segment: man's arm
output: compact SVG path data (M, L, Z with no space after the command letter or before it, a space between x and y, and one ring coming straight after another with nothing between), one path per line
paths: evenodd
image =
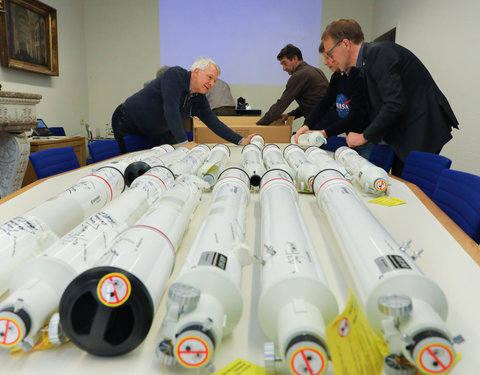
M238 144L242 141L243 137L235 132L230 128L218 119L218 118L211 110L205 95L200 94L194 99L196 100L195 107L195 113L206 126L212 130L215 134L228 141L234 144Z
M182 117L180 111L180 99L186 95L185 90L182 86L181 78L174 72L168 71L164 73L164 78L161 83L161 87L163 100L163 105L164 115L170 130L178 143L181 143L187 141L187 137L183 128L182 121Z
M400 74L399 57L392 49L385 47L373 48L369 51L366 63L364 67L368 84L373 84L379 96L378 100L381 100L381 105L376 116L364 131L363 137L370 142L377 143L381 141L393 126L397 125L399 117L403 114L406 109L406 99L403 93L403 87ZM372 101L372 98L367 99Z
M257 121L256 125L267 125L276 120L280 118L282 114L285 110L290 104L299 94L303 88L303 84L300 78L300 76L292 75L288 81L285 89L280 99L278 99L276 103L272 105L265 115L261 119Z

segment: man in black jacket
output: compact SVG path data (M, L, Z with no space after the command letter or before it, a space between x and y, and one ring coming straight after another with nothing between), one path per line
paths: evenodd
M228 141L240 145L247 145L254 134L248 136L244 138L219 120L211 110L205 95L213 86L220 72L220 68L212 60L201 58L196 60L189 71L177 66L167 69L138 92L126 99L124 103L118 106L112 116L112 126L115 137L122 153L126 152L125 144L122 138L128 135L137 135L148 137L154 145L170 143L179 143L188 148L193 148L197 143L187 142L187 138L181 122L191 116L198 116L214 133ZM172 142L172 134L176 141Z
M451 138L452 127L458 128L458 122L446 98L437 86L429 72L419 59L409 50L393 42L383 42L365 43L363 33L359 24L354 19L340 19L329 24L322 35L322 39L327 54L342 71L353 66L363 69L370 114L370 123L363 133L350 132L347 137L347 143L351 148L368 142L379 143L382 139L392 147L396 155L392 169L392 174L399 176L409 152L413 150L435 153L440 153L442 148Z

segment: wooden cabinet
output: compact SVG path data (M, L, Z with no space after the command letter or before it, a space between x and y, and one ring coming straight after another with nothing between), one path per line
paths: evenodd
M73 147L79 161L80 166L86 166L86 142L84 137L79 136L71 137L67 136L65 137L54 137L38 139L30 139L30 154L42 150L52 148L65 147L69 146ZM23 180L22 187L27 185L37 180L37 177L30 161L29 161L25 175Z

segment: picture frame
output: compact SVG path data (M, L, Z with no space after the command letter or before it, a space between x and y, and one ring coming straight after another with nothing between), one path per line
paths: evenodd
M0 0L0 58L2 66L54 76L59 76L57 24L56 10L51 7L36 0Z

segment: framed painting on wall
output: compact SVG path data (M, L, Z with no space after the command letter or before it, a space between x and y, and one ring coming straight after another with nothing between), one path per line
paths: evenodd
M36 0L0 0L3 5L4 10L0 15L0 56L2 66L10 68L25 70L53 76L59 76L58 58L57 22L55 9Z

